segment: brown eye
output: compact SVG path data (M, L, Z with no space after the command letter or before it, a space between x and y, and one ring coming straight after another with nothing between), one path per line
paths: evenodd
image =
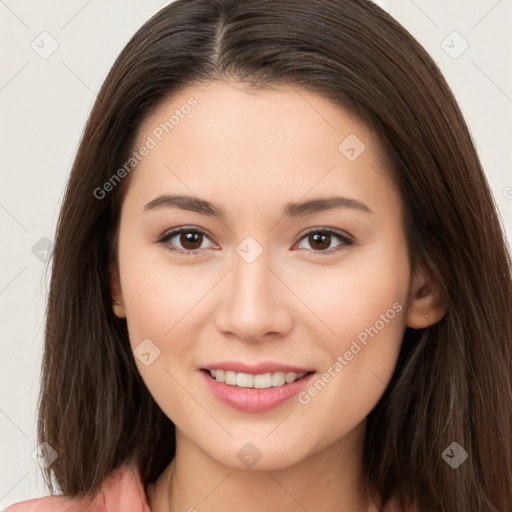
M203 237L202 233L192 232L183 232L179 235L179 241L184 249L188 250L192 250L200 248L201 242ZM196 246L199 242L199 247Z
M308 236L308 241L313 249L324 250L329 248L331 241L331 234L324 234L316 233Z
M196 228L180 228L167 233L158 240L159 243L166 245L169 250L173 252L188 254L199 254L199 250L203 248L203 241L210 240L206 233Z
M310 252L315 252L321 254L330 254L346 246L353 244L353 240L346 235L327 229L319 229L306 233L301 239L301 241L306 241L310 247L301 247L306 249L310 249ZM335 245L334 249L330 249L331 245L336 239L342 242Z

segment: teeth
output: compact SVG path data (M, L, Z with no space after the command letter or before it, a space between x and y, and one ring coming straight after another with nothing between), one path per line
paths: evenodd
M285 373L283 372L277 372L272 374L272 386L281 386L285 384Z
M253 381L253 386L254 388L263 389L272 387L272 373L269 373L265 374L255 375Z
M292 372L290 372L285 374L285 379L286 383L291 383L295 381L296 379L296 374Z
M241 387L250 388L254 387L254 376L250 374L241 373L237 373L236 376L236 386ZM225 383L229 384L229 381Z
M237 376L236 372L230 371L226 371L225 374L225 378L224 382L229 385L236 385L237 383Z
M293 382L303 377L306 373L282 372L268 373L255 375L244 373L239 373L231 371L226 371L218 369L209 370L211 376L218 382L224 383L228 385L244 388L250 388L263 389L282 386Z

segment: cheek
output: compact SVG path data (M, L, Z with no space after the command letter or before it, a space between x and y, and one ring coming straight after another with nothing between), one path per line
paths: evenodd
M318 272L314 280L308 277L302 281L300 294L322 322L323 336L317 336L317 349L322 350L325 355L319 377L323 380L309 393L307 389L302 403L309 403L320 414L339 414L340 425L347 421L346 412L351 411L350 416L364 418L375 405L387 386L395 368L406 324L406 307L410 282L409 265L405 244L397 243L391 250L388 245L385 250L370 252L356 263L342 267L320 270L329 273L330 279Z
M190 315L194 316L195 306L212 285L205 277L205 272L194 267L177 264L178 259L167 252L165 248L148 243L143 244L129 233L119 238L119 262L123 301L125 305L127 321L132 347L145 338L155 339L155 343L161 344L166 340L172 338L175 331L181 327L180 323L182 318L188 319ZM172 345L179 350L179 345Z
M349 349L351 341L357 338L364 342L366 329L376 325L377 329L392 340L396 338L399 343L405 323L404 314L410 281L408 255L403 244L398 243L390 247L357 253L348 256L346 261L334 266L319 266L315 272L302 272L300 276L294 276L294 290L312 310L318 320L322 322L326 335L320 338L322 346L327 348L333 355ZM291 274L287 279L292 280Z
M403 314L408 288L405 279L400 279L398 268L395 272L389 269L385 272L375 271L366 268L364 272L354 273L340 283L341 292L337 310L330 309L333 329L339 339L345 341L357 339L363 343L372 333L376 336L375 330L392 341L397 333L400 333L403 327Z
M309 411L309 415L333 426L332 436L336 437L364 419L372 410L386 389L396 366L405 327L405 317L409 283L409 270L408 259L404 251L396 250L368 260L363 264L338 272L321 293L319 287L313 297L316 302L318 315L332 331L319 343L329 355L317 377L299 398L299 402Z
M200 309L200 299L211 287L199 273L189 270L185 266L173 265L165 261L165 249L160 250L152 246L137 249L135 243L130 245L128 237L124 240L120 239L119 249L120 277L130 343L138 370L149 391L157 403L167 416L171 418L178 428L186 428L187 421L194 421L195 415L201 412L190 408L190 396L183 388L184 380L181 369L194 367L194 342L192 326ZM135 248L128 252L127 247Z

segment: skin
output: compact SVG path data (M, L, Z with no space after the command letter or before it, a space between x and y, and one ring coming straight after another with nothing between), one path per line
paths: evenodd
M422 269L410 269L401 200L388 175L375 135L361 122L319 95L289 86L251 92L238 83L215 82L200 86L190 86L169 98L139 128L136 147L140 147L155 128L193 95L199 104L143 158L131 175L120 218L117 265L110 270L115 315L126 318L132 349L148 338L161 352L149 366L134 358L145 383L162 410L176 425L177 456L146 493L152 512L175 511L352 511L376 511L378 503L362 495L362 449L367 417L385 391L395 367L405 327L422 328L437 322L446 312L435 284ZM253 413L239 411L219 401L208 389L198 369L216 361L273 361L316 369L317 378L327 371L361 333L397 302L402 308L307 405L293 397L270 411ZM163 194L189 194L209 201L226 210L225 220L179 208L163 207L144 210L146 204ZM371 212L349 207L326 210L298 217L284 217L285 204L335 195L355 199L365 204ZM191 243L179 235L164 243L156 242L165 232L184 226L202 229L208 234ZM352 162L337 147L351 133L365 143L365 150ZM264 250L254 262L248 264L235 250L250 235ZM263 456L252 468L245 467L236 454L250 441ZM353 237L352 246L333 236L323 244L305 235L308 230L323 233L322 227ZM195 250L196 256L168 250L172 248Z

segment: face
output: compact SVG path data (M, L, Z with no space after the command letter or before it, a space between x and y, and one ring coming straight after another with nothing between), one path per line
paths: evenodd
M119 305L115 313L126 319L136 364L152 396L176 426L178 435L215 460L231 466L244 467L244 457L262 455L257 468L284 468L339 444L364 429L365 419L384 392L395 367L406 323L412 282L400 199L389 178L375 137L363 124L339 107L312 92L288 87L250 92L240 85L217 82L188 88L170 98L140 126L136 148L142 156L133 173L122 205L118 243L118 266L112 283Z

